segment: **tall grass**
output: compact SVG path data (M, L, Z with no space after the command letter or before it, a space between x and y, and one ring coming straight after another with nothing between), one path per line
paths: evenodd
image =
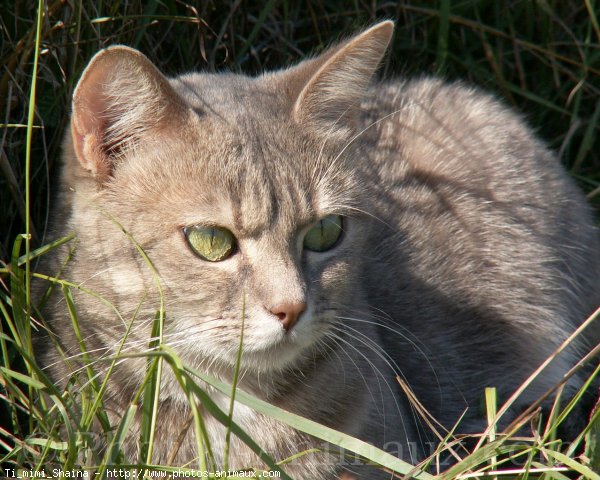
M232 0L192 3L174 1L118 1L4 0L0 3L2 40L0 50L0 302L2 362L0 366L0 456L6 477L19 467L31 471L52 466L68 472L82 465L93 466L101 479L107 477L111 465L126 463L120 448L134 415L140 414L134 402L115 431L110 430L102 399L106 386L92 369L83 370L63 392L40 369L33 356L32 329L42 328L42 318L29 292L37 258L69 238L49 244L45 240L49 206L52 202L63 133L68 117L69 100L80 72L96 50L120 42L142 50L166 73L175 74L192 69L241 71L251 74L290 64L377 19L394 18L398 26L392 48L383 69L382 75L431 73L471 81L492 91L524 113L556 151L593 203L600 206L600 10L595 0L564 0L498 2L468 0L452 2L399 1L373 2L320 0L314 1L269 0L265 2ZM575 474L589 479L600 478L600 411L596 411L571 445L565 445L556 439L556 429L575 405L557 406L550 422L538 425L535 409L512 425L514 433L529 425L532 435L515 439L494 430L497 414L493 392L488 392L489 429L469 452L462 449L462 442L450 432L437 432L443 443L416 478L523 478L566 479ZM142 458L151 459L156 410L157 382L162 367L172 370L183 389L259 453L261 447L232 421L231 411L221 411L201 386L207 384L231 396L233 388L185 367L172 350L159 342L147 357L147 380L137 395L153 407L142 412ZM396 472L407 474L412 467L351 438L278 409L237 390L235 400ZM195 429L205 471L213 468L211 450L200 413L193 409L189 427ZM49 285L62 290L75 331L79 324L71 292L82 287L57 278L45 278ZM436 461L448 454L456 456L456 464L445 473L436 474ZM153 331L159 339L164 310L158 309ZM269 467L285 476L285 466L268 459ZM96 422L100 423L105 448L99 448ZM81 351L86 352L85 340L81 337ZM170 466L152 466L170 472Z

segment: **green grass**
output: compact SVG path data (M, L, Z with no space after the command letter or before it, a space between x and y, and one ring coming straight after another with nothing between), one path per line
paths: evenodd
M241 71L251 74L287 65L380 18L395 18L397 27L391 51L382 69L382 75L429 73L473 82L495 93L519 110L561 156L563 162L596 206L600 204L600 7L595 0L409 2L313 1L270 0L265 2L233 1L199 2L195 7L176 1L60 1L34 2L1 0L0 59L0 302L2 362L0 366L0 458L4 468L38 468L54 465L66 472L81 464L94 465L105 479L110 466L125 461L119 448L137 408L133 403L116 431L109 431L102 400L105 387L88 368L62 393L33 360L32 331L40 325L28 319L41 318L29 294L36 258L56 246L45 242L48 208L53 195L63 133L68 119L69 100L82 69L98 48L119 42L140 49L166 73L177 74L191 69ZM576 474L586 479L600 478L600 414L598 410L571 446L556 441L555 431L574 405L557 407L550 422L536 425L535 411L519 420L532 433L516 442L494 429L496 419L493 392L489 392L490 429L470 452L463 451L453 433L439 431L443 449L452 449L460 459L448 473L434 474L435 478L456 478L470 472L477 478L563 479ZM261 448L231 421L231 411L220 411L201 387L207 383L231 396L232 387L188 369L167 346L159 345L147 357L147 381L137 393L151 407L143 411L142 441L145 458L151 459L159 369L172 369L182 388L251 445ZM348 437L275 408L237 390L236 400L399 473L411 467ZM206 451L201 468L211 469L211 448L207 441L201 416L195 408L189 426L196 431L199 451ZM59 279L48 279L48 284L62 290L76 330L78 322L70 292L80 287ZM106 429L106 449L99 448L91 426L96 420ZM154 332L160 337L164 308L157 310ZM507 472L491 474L490 469Z

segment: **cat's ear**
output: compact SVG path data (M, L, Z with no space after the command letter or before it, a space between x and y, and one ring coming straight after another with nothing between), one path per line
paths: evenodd
M387 49L393 33L394 24L390 21L384 21L343 43L330 49L317 58L304 63L288 72L291 76L287 80L301 86L293 107L293 116L300 124L307 124L325 134L351 129L359 104L364 97L369 84Z
M170 85L168 81L146 57L136 50L122 46L114 46L101 51L94 56L85 70L74 92L71 121L71 132L75 153L82 166L93 174L97 181L102 183L111 175L117 159L150 135L155 137L170 128L176 128L177 120L182 117L185 108L183 102Z

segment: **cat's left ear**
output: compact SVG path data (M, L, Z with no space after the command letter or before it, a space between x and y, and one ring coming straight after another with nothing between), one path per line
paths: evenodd
M367 88L385 53L392 37L394 26L392 21L384 21L373 26L362 33L337 46L333 47L318 57L303 63L284 73L282 79L287 86L287 90L295 99L293 106L293 116L298 123L306 125L327 136L339 133L347 134L353 130L354 119L361 101L366 94Z

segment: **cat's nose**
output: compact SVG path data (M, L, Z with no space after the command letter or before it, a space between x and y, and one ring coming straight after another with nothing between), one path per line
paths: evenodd
M273 306L270 310L270 312L277 316L282 325L286 331L289 331L297 321L300 316L306 309L306 302L284 302Z

